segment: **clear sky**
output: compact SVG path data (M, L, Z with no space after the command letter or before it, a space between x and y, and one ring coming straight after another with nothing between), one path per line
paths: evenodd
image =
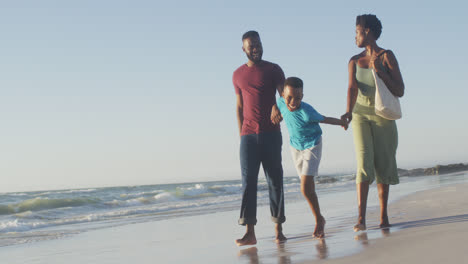
M50 1L0 1L0 162L1 192L25 190L170 183L212 180L240 179L238 150L239 142L231 73L247 60L241 49L241 35L251 29L259 31L264 46L264 59L279 64L287 76L299 76L305 81L304 99L324 115L338 117L345 112L347 85L347 63L351 56L360 52L354 40L356 14L374 13L382 20L383 32L378 44L382 47L393 50L399 62L406 87L406 94L401 100L404 117L397 122L399 133L398 163L400 168L407 168L468 161L468 76L467 72L468 22L466 1L306 1L190 1L115 1ZM324 142L323 156L320 169L322 173L353 172L356 166L351 130L345 132L339 127L322 125ZM284 142L283 157L286 177L296 175L291 161L286 127L282 125Z

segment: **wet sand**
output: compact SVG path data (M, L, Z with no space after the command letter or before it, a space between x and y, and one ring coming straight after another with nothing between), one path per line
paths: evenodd
M378 213L373 202L368 214L368 228L366 232L355 233L351 230L356 217L340 210L336 216L327 219L326 238L321 240L313 239L312 234L315 224L310 210L305 202L300 202L287 204L287 222L283 228L288 241L280 246L274 243L274 226L270 219L268 207L258 207L257 246L236 247L234 240L241 237L244 231L243 227L237 225L238 211L233 211L178 218L161 221L134 224L90 231L64 238L0 248L0 258L6 263L142 263L320 263L460 263L468 257L466 246L468 242L468 184L461 183L413 193L389 205L390 220L393 225L389 230L378 230ZM333 200L323 201L324 205L329 203L340 209L338 203L348 200L354 204L356 194L350 190L349 194L336 194ZM412 185L408 183L404 186L394 190L394 196L401 190L421 186L419 181ZM332 215L333 206L328 205L323 211L325 216ZM375 200L375 192L368 197ZM434 184L440 184L439 178Z
M397 217L392 218L393 226L388 230L372 230L358 234L355 238L364 245L365 249L360 253L350 256L327 261L327 263L454 263L464 263L468 257L468 184L460 184L452 186L444 187L432 190L415 193L389 206L389 212ZM384 238L368 239L368 233L379 231L383 233ZM369 217L378 217L374 211ZM316 261L309 261L308 263L321 263Z

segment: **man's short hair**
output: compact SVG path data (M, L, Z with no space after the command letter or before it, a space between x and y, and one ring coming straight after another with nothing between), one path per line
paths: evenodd
M372 33L376 40L380 37L382 30L382 26L381 21L375 16L377 15L369 14L363 14L365 15L360 15L356 17L356 26L360 25L361 26L365 29L369 29L371 33Z
M259 38L260 38L259 33L256 31L250 30L252 31L249 31L243 34L242 39L243 42L246 39L254 37Z
M289 86L296 89L302 89L303 87L303 82L300 78L296 77L289 77L285 80L284 87Z

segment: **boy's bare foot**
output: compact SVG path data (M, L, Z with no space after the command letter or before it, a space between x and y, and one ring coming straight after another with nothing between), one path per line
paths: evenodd
M286 242L287 238L284 235L282 231L282 226L281 224L277 224L276 227L276 237L275 242L279 244L282 243Z
M317 221L315 229L313 235L313 237L318 238L323 238L325 235L324 231L324 227L326 222L323 216L322 215L318 221Z
M247 232L242 239L238 239L234 242L239 246L251 245L255 245L257 242L256 237L254 233Z

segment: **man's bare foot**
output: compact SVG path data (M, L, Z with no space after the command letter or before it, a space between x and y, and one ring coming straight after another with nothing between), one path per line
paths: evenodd
M287 238L284 235L282 231L282 227L281 224L277 224L276 227L276 236L275 241L277 244L286 242Z
M318 221L317 221L315 229L313 235L313 237L318 238L323 238L325 235L324 231L324 227L326 222L323 216L322 215Z
M275 242L278 244L283 243L287 241L287 239L282 232L281 233L277 233L276 236Z
M257 242L256 238L255 233L251 233L247 232L242 239L238 239L234 242L239 246L251 245L255 245Z

